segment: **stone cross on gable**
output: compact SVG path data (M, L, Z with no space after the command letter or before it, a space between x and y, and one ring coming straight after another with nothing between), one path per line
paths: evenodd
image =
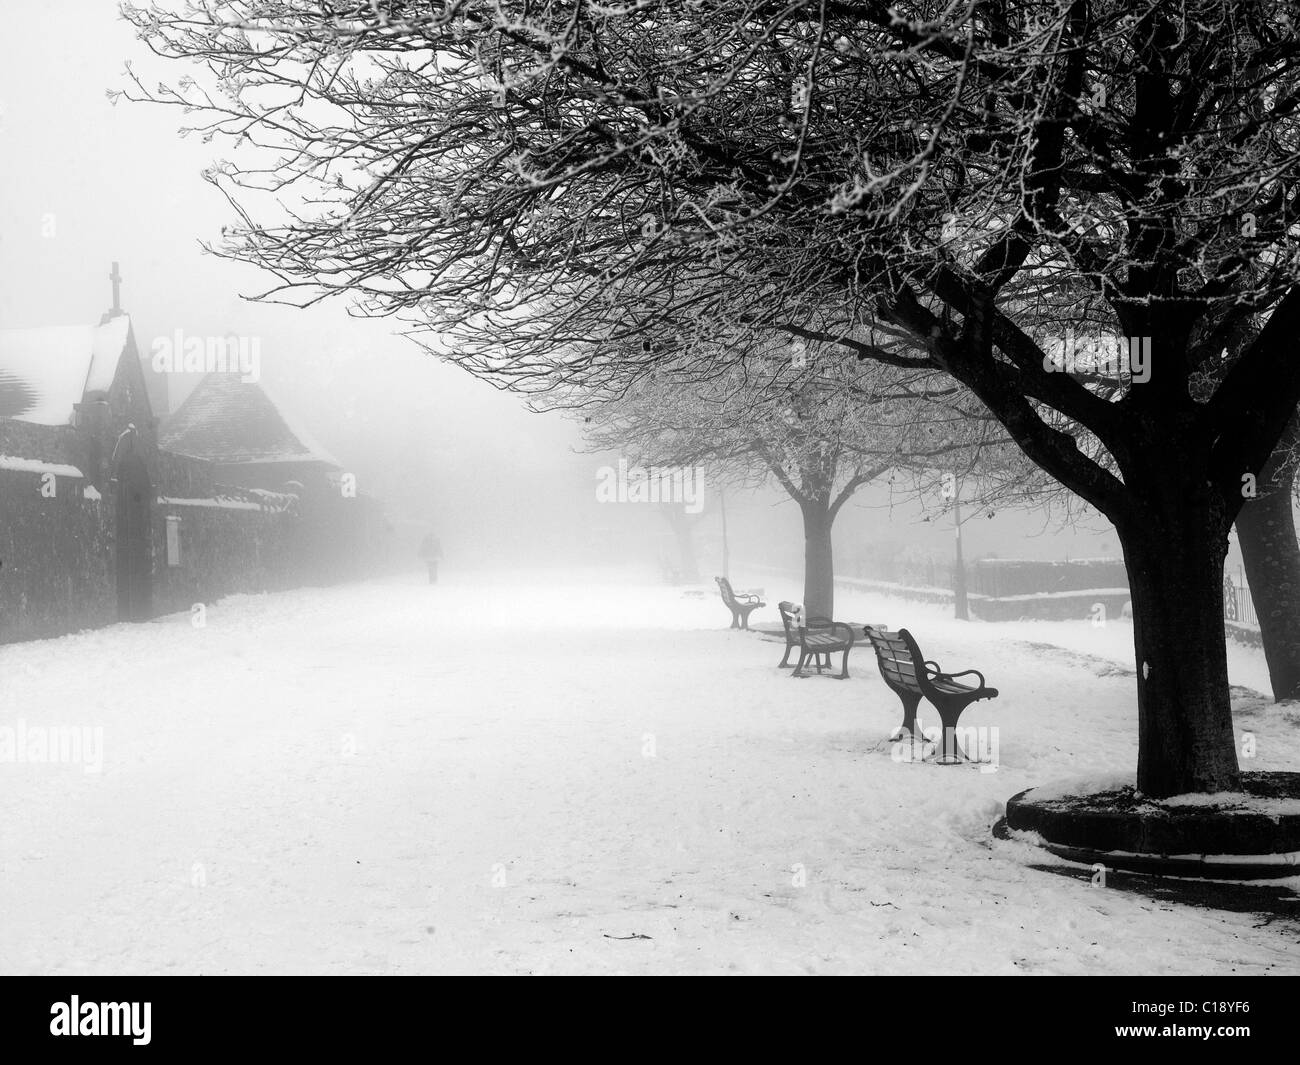
M110 312L110 316L116 316L122 314L120 302L120 285L122 280L119 269L119 262L113 261L109 278L112 283L113 301L112 308Z

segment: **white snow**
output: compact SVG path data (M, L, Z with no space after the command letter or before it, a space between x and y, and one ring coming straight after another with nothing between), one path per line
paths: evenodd
M1122 558L1107 556L1079 557L1050 562L1039 559L1025 558L980 558L975 564L984 567L1008 566L1012 567L1028 565L1035 566L1053 565L1064 566L1083 564L1123 564Z
M66 425L71 423L74 403L80 403L88 392L105 391L110 387L126 342L130 319L123 314L99 326L72 326L0 331L0 369L14 376L34 393L34 405L16 416L18 420L45 425Z
M67 464L53 463L42 460L4 455L0 455L0 469L18 472L26 472L44 474L53 474L57 476L82 478L84 473L77 468Z
M117 315L101 325L93 329L91 361L85 382L85 393L107 392L111 387L116 375L121 355L125 348L131 320L125 315Z
M1026 867L1061 863L1022 842L992 840L988 829L1011 794L1063 778L1131 773L1136 757L1132 632L1128 621L958 623L945 607L839 593L836 618L908 627L945 670L979 667L1002 696L973 705L961 723L1000 729L998 771L893 762L888 737L902 716L866 645L853 650L850 680L796 679L776 668L784 642L730 629L721 600L588 575L463 574L431 588L420 573L342 587L240 597L209 605L202 628L187 614L0 649L0 726L103 728L102 772L65 764L0 763L0 969L26 973L570 973L1293 973L1300 971L1294 933L1249 912L1200 908ZM1259 752L1252 768L1296 768L1300 747L1296 717L1262 704L1249 713ZM1257 649L1229 647L1233 682L1266 691L1267 674ZM771 598L800 598L797 582L766 577ZM777 621L770 605L754 621Z
M1132 787L1135 783L1135 774L1131 771L1122 773L1111 773L1092 776L1056 780L1044 785L1036 786L1033 790L1033 798L1040 802L1046 802L1089 795L1116 791L1124 787Z
M1140 804L1154 811L1164 808L1205 807L1223 807L1275 817L1300 815L1300 799L1250 795L1239 792L1177 794L1160 800L1139 795ZM1130 772L1055 781L1033 789L1032 796L1036 801L1047 802L1111 792L1135 785L1135 774Z
M1092 596L1109 596L1128 595L1130 590L1126 587L1077 589L1055 592L1039 592L993 597L977 593L968 593L968 600L989 600L999 602L1027 601L1034 600L1078 598Z
M875 591L886 593L893 591L903 594L910 592L919 593L935 594L951 598L953 594L952 589L932 586L916 585L907 585L895 582L871 580L854 578L840 578L836 577L835 583L837 587L846 586L851 589L870 592Z
M1211 793L1178 795L1159 800L1149 799L1145 800L1156 806L1181 808L1186 807L1221 807L1261 814L1274 818L1300 816L1300 799L1271 797L1236 793Z
M188 498L159 496L157 501L160 505L210 507L239 510L251 510L256 511L264 509L262 505L246 500L213 497L201 498Z

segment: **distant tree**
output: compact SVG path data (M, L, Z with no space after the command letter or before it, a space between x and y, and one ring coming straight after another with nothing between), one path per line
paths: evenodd
M552 401L564 406L578 402L587 438L594 449L623 452L639 465L680 468L703 464L723 484L752 487L771 477L800 507L804 536L804 604L812 615L834 616L834 559L832 531L837 515L857 490L909 458L908 449L923 433L923 419L903 416L894 390L881 373L834 350L774 344L770 339L754 341L764 354L743 367L700 381L675 379L667 372L642 377L618 395L560 392ZM871 398L872 389L889 389L889 395Z
M218 84L131 91L131 96L197 108L199 129L236 138L235 157L211 173L240 212L241 226L221 252L268 268L281 280L265 297L309 302L336 291L356 295L365 313L405 313L452 342L451 357L473 371L522 390L591 382L706 349L743 360L746 331L800 329L901 369L940 369L970 390L1031 460L1113 521L1125 550L1134 604L1140 790L1156 797L1239 785L1223 637L1223 566L1228 532L1243 504L1242 482L1263 470L1300 398L1300 363L1289 349L1300 322L1300 258L1295 252L1300 40L1289 4L1227 0L995 0L967 5L799 0L776 6L654 1L610 8L567 0L472 0L434 7L408 0L379 0L341 10L323 0L239 0L217 7L127 9L158 52L202 61ZM1140 365L1094 374L1056 366L1028 330L1044 300L1067 316L1077 306L1123 338L1147 338ZM877 339L887 329L908 335L925 354L902 354ZM1262 323L1253 341L1230 350L1229 339L1247 318ZM630 368L623 343L636 336L644 343Z

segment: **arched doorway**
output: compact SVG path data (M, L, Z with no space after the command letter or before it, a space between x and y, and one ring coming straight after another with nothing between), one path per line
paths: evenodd
M136 450L136 433L132 425L119 437L113 454L115 513L115 561L119 620L140 621L152 617L152 526L151 522L152 486L146 464Z

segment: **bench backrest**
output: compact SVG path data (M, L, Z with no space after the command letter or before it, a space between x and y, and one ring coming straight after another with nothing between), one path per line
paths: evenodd
M715 580L719 587L722 598L726 605L731 606L736 602L733 589L728 579L724 577L715 577Z
M802 626L803 614L797 605L788 601L780 601L778 607L787 640L793 642L798 642L798 631Z
M875 651L882 676L888 684L924 692L929 686L922 654L914 639L906 628L895 632L868 626L863 630L870 640Z

